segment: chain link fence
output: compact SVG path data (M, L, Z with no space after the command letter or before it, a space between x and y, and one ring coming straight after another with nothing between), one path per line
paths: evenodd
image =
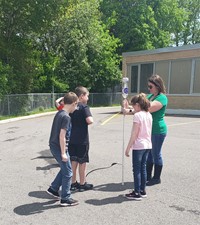
M34 111L41 111L41 112L47 109L50 109L55 107L55 100L60 97L65 95L63 94L65 93L29 93L31 94L26 94L6 95L0 99L0 116L24 115ZM118 105L120 104L122 100L122 96L120 92L116 93L90 93L88 104L90 107L103 106L109 106Z

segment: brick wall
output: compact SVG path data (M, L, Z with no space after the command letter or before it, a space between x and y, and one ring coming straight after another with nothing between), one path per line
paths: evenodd
M150 53L144 51L144 52L139 51L139 53L135 52L132 56L131 53L123 56L123 64L122 68L123 76L130 76L130 74L126 74L131 72L127 70L127 65L130 64L139 64L143 63L160 61L167 60L187 59L192 58L199 58L200 56L200 50L199 45L197 48L189 49L184 49L168 51L165 51L165 49L161 49L160 52L155 52L149 51ZM177 109L190 110L199 110L200 113L200 96L195 96L173 95L168 95L168 100L169 100L167 108L177 110Z
M196 110L200 110L200 96L170 96L169 94L168 99L168 104L167 108L172 109L181 109Z
M199 57L200 55L200 49L193 49L191 50L185 50L173 52L169 52L157 53L153 54L145 55L124 56L124 60L126 64L133 63L150 62L165 60L170 60L179 59L190 58Z

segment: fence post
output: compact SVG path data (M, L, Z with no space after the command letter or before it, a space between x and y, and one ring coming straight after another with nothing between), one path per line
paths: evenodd
M54 93L55 95L54 90L54 84L52 87L52 107L54 107L55 97L55 96Z
M92 108L93 106L93 97L94 93L90 93L91 105Z
M110 97L110 106L112 106L112 98L113 100L112 96L113 94L111 92Z
M8 108L8 115L10 115L10 108L9 95L7 95Z
M34 96L32 92L31 101L31 110L33 110L34 106Z

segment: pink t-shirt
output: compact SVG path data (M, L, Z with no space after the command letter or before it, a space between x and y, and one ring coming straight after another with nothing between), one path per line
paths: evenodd
M133 117L133 122L135 123L139 123L139 131L138 136L132 147L133 150L137 150L150 149L152 148L151 136L152 126L152 117L150 113L145 111L139 111L141 112L136 112Z

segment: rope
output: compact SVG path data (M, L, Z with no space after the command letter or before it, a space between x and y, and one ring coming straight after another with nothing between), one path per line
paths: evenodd
M123 165L120 163L115 163L117 162L113 163L112 163L110 166L106 167L97 168L90 171L86 174L86 177L91 173L95 171L100 170L107 169L113 166L118 164L119 165Z

